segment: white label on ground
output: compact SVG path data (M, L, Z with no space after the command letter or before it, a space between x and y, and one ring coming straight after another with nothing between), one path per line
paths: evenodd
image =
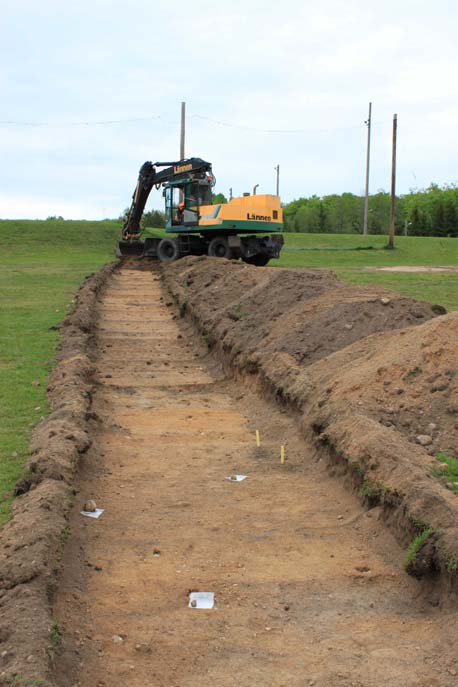
M207 609L212 609L214 606L214 592L193 592L189 594L189 601L188 608Z
M86 511L81 511L80 513L85 516L98 519L103 513L104 511L104 509L96 509L96 510L92 512Z

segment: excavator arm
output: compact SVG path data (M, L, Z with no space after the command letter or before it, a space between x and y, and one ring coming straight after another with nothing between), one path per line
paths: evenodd
M189 177L196 178L203 178L213 170L211 164L199 158L189 158L174 162L145 162L140 169L137 184L132 199L132 203L122 229L122 241L138 240L141 232L140 221L150 193L153 187L159 188L163 184L172 180L185 179Z

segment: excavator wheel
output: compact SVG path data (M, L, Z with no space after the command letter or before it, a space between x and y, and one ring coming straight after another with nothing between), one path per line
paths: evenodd
M180 257L180 253L178 243L176 239L168 238L163 238L159 243L157 249L157 256L161 262L168 263L176 260Z
M222 236L218 236L211 240L208 246L208 255L212 257L220 257L230 259L232 256L232 251L228 244L226 237Z

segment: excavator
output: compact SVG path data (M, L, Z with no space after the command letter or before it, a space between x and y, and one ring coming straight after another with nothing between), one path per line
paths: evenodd
M212 204L212 192L215 182L211 164L199 158L192 157L174 162L145 162L140 169L137 183L132 199L132 203L122 229L122 237L118 245L118 255L155 258L166 264L188 255L206 255L217 257L241 259L247 263L259 266L265 266L271 258L278 258L283 244L282 228L283 218L280 197L272 195L260 195L245 193L240 197L231 198L227 203ZM161 238L148 237L142 240L141 218L149 195L153 188L163 188L166 218L165 233L174 235Z

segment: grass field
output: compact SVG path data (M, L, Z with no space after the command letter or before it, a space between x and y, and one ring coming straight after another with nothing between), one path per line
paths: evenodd
M84 277L115 256L113 246L120 227L117 223L0 221L0 291L1 295L0 318L0 525L8 518L12 487L23 469L31 427L48 411L45 395L47 377L53 364L54 349L58 339L57 331L49 329L61 322L76 289ZM40 381L40 386L32 386L32 381Z
M63 319L74 292L85 276L113 257L120 226L117 222L0 221L0 292L2 296L0 312L0 525L8 518L13 486L23 469L31 427L47 412L45 393L47 379L51 368L58 336L55 330L50 329ZM397 238L395 251L383 250L387 237L373 236L366 237L343 235L286 235L286 245L281 259L271 263L282 267L330 267L341 277L355 283L380 284L416 298L429 300L458 310L458 274L390 274L367 271L367 267L395 265L458 265L458 240L430 238ZM373 246L373 250L340 250L365 246ZM39 386L31 385L34 380L41 382Z

